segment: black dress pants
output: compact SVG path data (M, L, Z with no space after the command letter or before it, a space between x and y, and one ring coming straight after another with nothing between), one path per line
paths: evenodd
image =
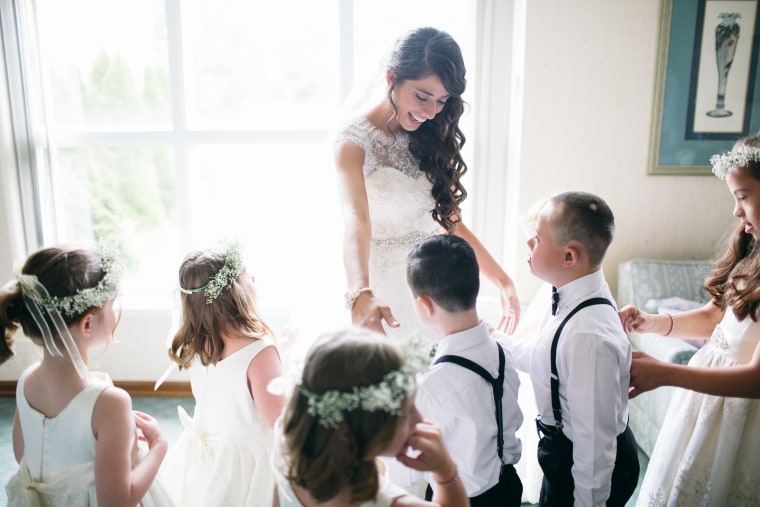
M520 507L522 499L523 486L519 477L513 465L502 465L500 473L499 482L484 493L474 497L470 497L470 503L471 507ZM432 499L433 492L432 488L428 485L425 498L429 501Z
M617 437L617 452L615 466L612 474L610 495L606 505L612 507L623 507L633 494L638 482L640 468L635 437L628 426L625 431ZM574 483L571 470L572 464L572 443L570 443L570 459L563 452L564 458L557 456L557 461L564 461L555 476L549 479L545 473L540 493L539 507L557 507L572 506L574 502ZM546 463L558 463L552 460L551 453L544 448L542 456L541 443L539 443L539 462L543 469ZM551 437L544 436L541 440Z

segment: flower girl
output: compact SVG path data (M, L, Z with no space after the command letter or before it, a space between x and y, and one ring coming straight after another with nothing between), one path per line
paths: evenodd
M255 304L254 277L245 269L239 244L231 243L220 248L190 252L178 269L182 304L182 323L171 344L170 357L182 368L189 368L195 405L192 419L178 406L179 416L185 429L177 444L171 448L162 469L162 475L176 503L183 506L271 506L275 480L269 463L273 440L271 427L283 408L283 397L266 391L270 380L281 375L281 361L270 329L260 317Z
M703 286L713 299L703 307L674 315L665 314L651 315L631 305L619 310L626 331L650 332L683 338L711 338L692 357L688 365L663 363L641 352L635 353L631 369L631 395L636 396L657 386L670 385L683 388L676 390L656 442L636 505L656 506L673 505L734 506L757 505L760 494L760 400L760 290L760 135L738 139L731 152L714 155L711 159L714 174L725 181L734 200L733 214L738 220L724 251L714 263L713 270Z
M438 428L422 419L414 404L416 385L413 375L427 365L427 354L418 347L406 355L386 337L374 331L356 327L319 337L308 353L301 383L294 388L281 423L281 442L276 450L282 453L280 467L284 476L278 483L277 505L281 507L350 506L377 507L386 506L468 506L469 502L455 465L446 449ZM417 470L432 472L435 483L432 503L413 496L387 479L379 456L396 457L402 464Z
M113 386L107 376L91 372L86 366L90 349L108 344L120 320L118 266L113 255L76 247L55 246L42 249L30 255L16 279L0 291L0 327L5 338L0 343L0 362L9 358L13 335L20 325L24 334L43 347L43 359L23 370L18 380L16 396L17 409L13 427L13 451L21 467L6 485L9 506L122 505L164 506L173 504L155 477L169 445L156 420L146 414L132 411L131 400L127 392ZM148 449L137 445L138 429L141 433L140 440L146 441Z

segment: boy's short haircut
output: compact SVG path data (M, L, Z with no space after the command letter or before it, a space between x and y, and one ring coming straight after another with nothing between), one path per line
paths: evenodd
M469 310L475 307L480 285L479 267L473 248L464 240L451 234L441 234L427 238L414 247L407 256L407 282L414 296L427 295L438 305L446 311L453 312Z
M613 238L615 229L614 218L612 211L605 201L598 196L590 193L573 191L561 193L553 196L548 200L555 206L555 213L552 219L556 240L559 245L566 245L574 240L584 246L588 253L590 265L600 265Z

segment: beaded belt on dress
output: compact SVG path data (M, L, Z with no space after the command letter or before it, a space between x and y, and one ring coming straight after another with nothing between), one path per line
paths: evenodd
M397 248L410 248L426 238L438 233L437 231L425 232L417 231L398 238L372 239L372 245L384 250L389 250Z

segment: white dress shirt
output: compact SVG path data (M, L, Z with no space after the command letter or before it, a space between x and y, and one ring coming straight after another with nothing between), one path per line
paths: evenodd
M469 497L478 496L498 483L501 464L497 452L497 426L492 386L476 373L452 363L441 363L430 368L418 375L416 405L425 419L431 421L441 429L445 444L458 468L459 476ZM439 343L433 362L443 355L457 355L473 361L485 369L492 377L497 378L499 362L497 346L485 323L481 321L476 327L444 337ZM504 391L502 399L504 445L503 450L503 464L514 464L519 461L521 453L521 442L515 435L524 420L518 404L519 379L507 344L502 344L505 356L504 379ZM390 463L390 475L397 484L407 486L419 482L424 475L396 464ZM424 478L432 484L432 474L426 473Z
M616 311L607 304L588 306L575 314L566 324L559 341L556 353L563 432L573 443L573 459L574 497L576 506L605 505L610 492L611 477L616 457L617 436L625 430L628 418L628 396L631 360L631 348ZM552 427L555 423L552 409L550 380L551 368L551 346L554 335L561 322L578 304L592 297L603 297L615 304L601 269L558 288L560 299L556 317L549 312L536 339L510 342L517 368L530 374L541 421Z

